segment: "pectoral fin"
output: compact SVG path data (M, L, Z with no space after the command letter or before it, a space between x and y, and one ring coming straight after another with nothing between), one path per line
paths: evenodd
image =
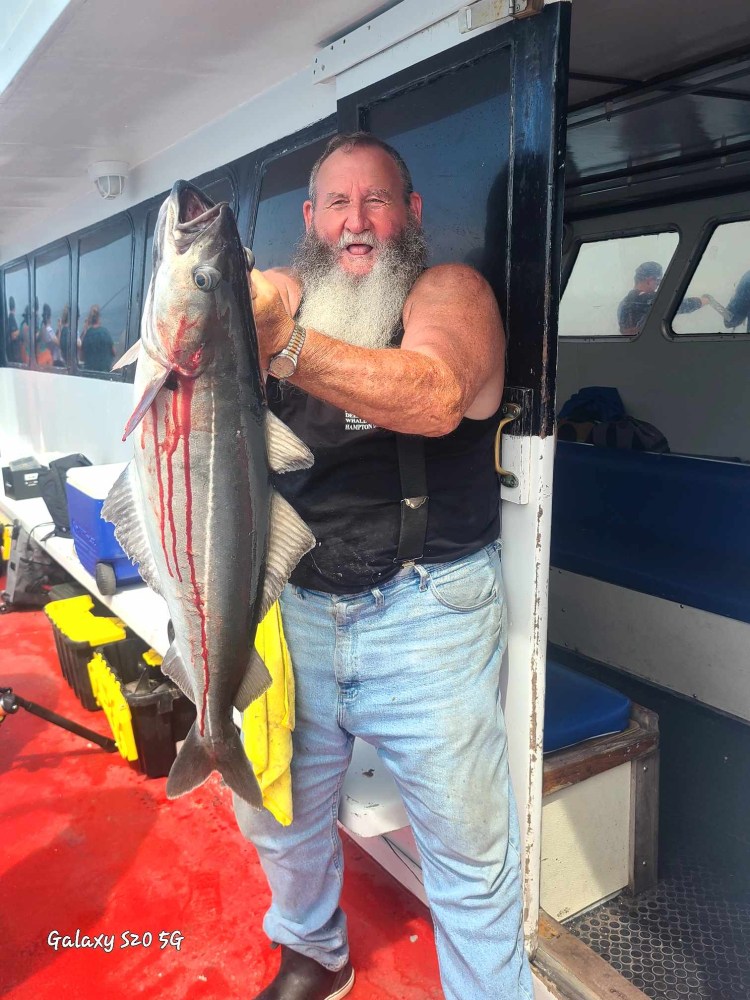
M172 370L165 367L149 357L148 362L148 377L136 406L127 423L124 430L122 440L125 441L130 434L138 425L146 414L170 375Z
M137 361L140 353L141 341L137 340L113 365L110 371L115 371L124 368Z

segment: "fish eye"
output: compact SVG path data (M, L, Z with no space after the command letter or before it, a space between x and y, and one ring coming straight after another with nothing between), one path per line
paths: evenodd
M208 292L216 288L221 278L220 272L215 268L207 266L201 266L196 268L193 274L193 279L196 287L202 291Z

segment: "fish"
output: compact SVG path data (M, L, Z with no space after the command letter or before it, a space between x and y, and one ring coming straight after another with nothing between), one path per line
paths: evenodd
M305 444L268 409L248 284L253 254L243 247L230 205L213 202L187 181L177 181L159 211L153 243L153 272L144 304L140 340L114 366L121 368L135 361L134 408L122 440L133 434L134 454L103 503L102 517L114 524L115 536L150 588L166 599L175 635L161 669L196 706L196 719L171 768L165 788L168 798L177 798L202 784L215 770L242 800L260 809L263 797L232 718L233 708L241 712L270 686L270 674L253 645L257 626L279 595L299 559L316 544L310 529L273 486L273 475L310 467L314 458Z

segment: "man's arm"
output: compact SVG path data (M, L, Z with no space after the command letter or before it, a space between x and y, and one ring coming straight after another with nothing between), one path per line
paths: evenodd
M747 318L750 325L750 270L742 276L737 285L733 296L726 308L726 313L724 322L726 328L731 329L735 328L741 324L743 320Z
M387 349L375 350L348 345L309 328L297 372L291 381L313 395L378 426L405 433L439 437L452 431L464 416L480 419L493 415L500 403L504 374L504 330L494 295L485 280L473 269L464 265L440 265L425 272L417 281L404 306L404 336L400 350ZM267 366L268 358L287 345L293 326L290 317L299 302L293 287L287 284L287 304L277 287L293 280L277 271L267 279L253 271L253 293L263 366Z

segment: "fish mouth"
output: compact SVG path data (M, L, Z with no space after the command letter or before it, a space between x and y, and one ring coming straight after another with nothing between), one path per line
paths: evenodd
M188 182L180 180L174 183L170 196L173 235L177 249L183 251L189 247L197 236L205 234L218 220L227 206L226 202L215 203L199 190Z

